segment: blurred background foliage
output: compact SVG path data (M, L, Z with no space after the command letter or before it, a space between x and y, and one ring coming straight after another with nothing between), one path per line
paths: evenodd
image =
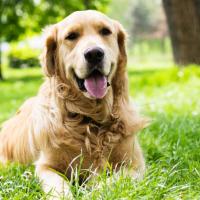
M147 65L162 66L173 64L173 56L176 63L180 65L195 64L200 64L199 58L200 46L199 38L200 22L200 0L194 0L188 1L184 5L178 0L127 0L39 0L1 0L0 9L1 13L0 34L0 65L0 79L3 78L2 68L8 67L20 68L38 66L39 62L36 59L39 55L42 45L42 41L41 36L42 30L46 25L55 23L61 20L72 12L78 10L91 9L100 10L111 17L120 21L126 29L129 35L128 47L129 57L129 66L134 66L143 67Z

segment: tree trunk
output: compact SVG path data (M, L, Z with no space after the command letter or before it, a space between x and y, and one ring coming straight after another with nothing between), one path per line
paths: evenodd
M195 5L198 18L199 22L200 20L200 0L195 0Z
M174 57L176 63L180 65L195 64L200 64L200 0L163 0L163 4L167 19L169 30L170 35L173 49L173 53Z

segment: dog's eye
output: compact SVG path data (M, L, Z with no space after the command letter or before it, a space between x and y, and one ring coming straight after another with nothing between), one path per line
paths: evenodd
M79 33L75 32L72 32L68 34L65 38L67 40L75 40L79 37Z
M105 27L101 29L100 32L101 35L106 36L112 34L111 30Z

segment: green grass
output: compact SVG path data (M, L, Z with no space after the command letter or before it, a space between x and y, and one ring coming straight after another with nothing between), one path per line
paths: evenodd
M75 185L71 186L76 199L101 199L105 200L126 199L150 199L154 200L165 199L169 200L174 199L200 199L200 103L199 99L200 95L200 67L191 66L180 70L171 66L172 67L158 68L149 67L144 69L133 68L129 67L130 93L143 114L150 117L153 123L139 134L140 141L146 158L147 170L145 177L141 182L135 182L131 179L121 175L109 184L106 184L105 175L100 176L97 182L101 182L101 187L96 187L96 183L86 188ZM28 97L36 94L39 86L42 81L39 69L24 69L20 70L6 70L7 80L0 83L0 122L2 122L13 114L24 100ZM6 168L0 167L0 199L12 199L16 200L27 199L46 199L37 180L34 176L34 166L22 166L15 164L10 164Z

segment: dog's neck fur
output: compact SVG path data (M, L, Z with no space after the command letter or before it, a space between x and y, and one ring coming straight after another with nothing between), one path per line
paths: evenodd
M84 96L74 85L69 82L65 83L55 77L55 78L50 81L51 83L53 82L55 90L55 96L56 98L63 106L62 110L65 111L64 116L69 113L80 115L84 117L90 118L94 121L98 123L103 123L107 121L112 114L113 106L113 91L111 87L109 88L107 93L105 97L102 99L94 100L96 99L90 99Z
M85 97L81 92L74 88L74 86L67 83L63 83L57 76L48 78L41 88L39 94L43 96L43 97L48 96L47 99L51 99L49 103L50 107L52 102L60 110L60 114L59 119L62 119L62 124L75 124L80 128L84 123L84 127L89 124L96 125L100 128L101 127L105 127L111 126L118 123L123 124L123 134L128 134L136 132L142 128L145 123L144 119L140 118L134 110L130 106L127 100L122 96L124 95L114 94L113 87L110 87L106 96L101 100L93 100ZM123 98L119 99L120 95ZM75 126L72 127L76 130Z
M41 88L39 94L43 99L47 95L47 99L51 99L45 107L49 107L49 112L52 112L48 116L53 116L57 118L56 125L60 124L59 132L54 134L56 138L50 142L59 146L64 144L73 149L77 149L79 145L81 146L79 142L84 142L88 151L94 150L96 148L104 141L108 143L110 141L116 143L121 137L127 133L125 125L122 119L116 117L113 113L113 91L110 87L108 93L103 100L94 100L88 99L79 92L74 91L73 87L67 87L67 84L60 82L60 80L55 77L51 77L53 78L48 78L44 84ZM53 113L50 109L53 104L59 111ZM56 137L57 133L61 136ZM95 144L93 148L91 143ZM59 114L62 116L55 116Z

